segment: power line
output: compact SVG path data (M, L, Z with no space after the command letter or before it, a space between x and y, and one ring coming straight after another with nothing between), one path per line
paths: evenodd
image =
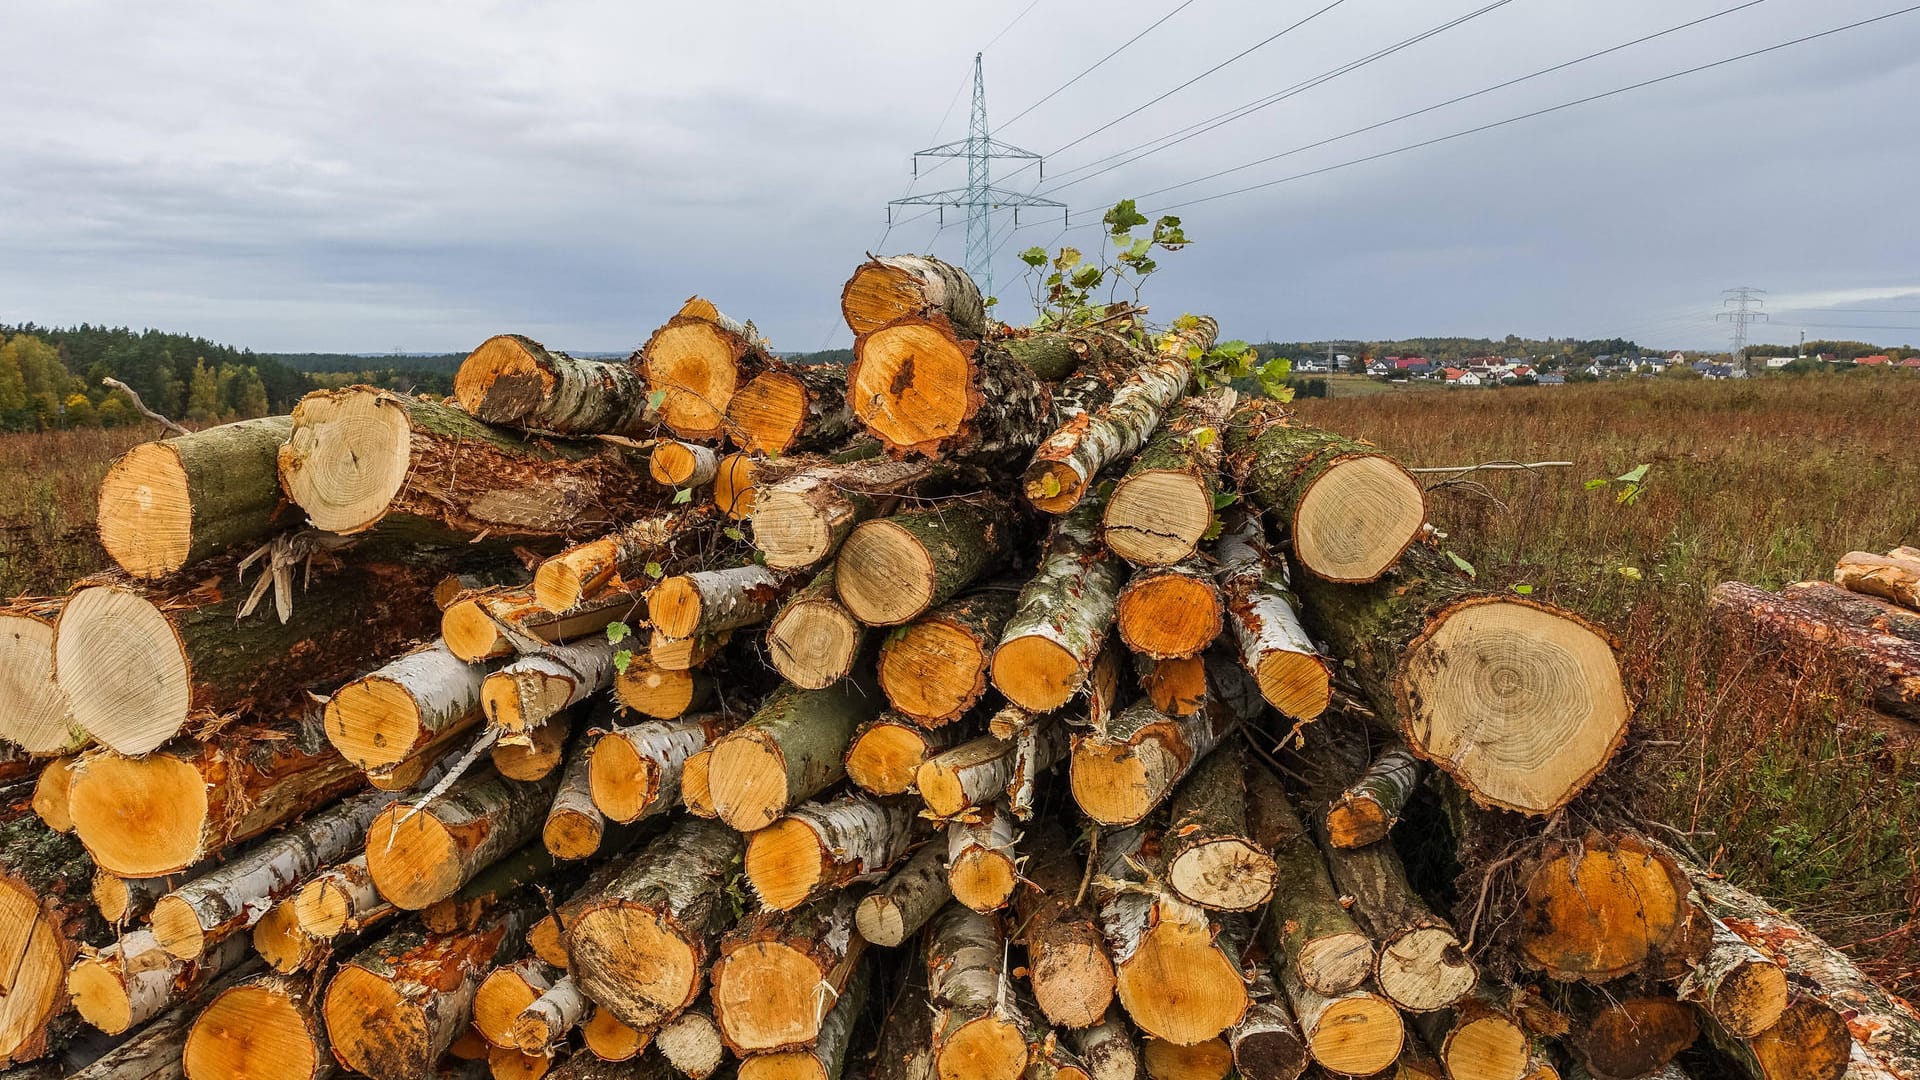
M1067 89L1126 49L1191 4L1195 0L1185 0L1096 62L1000 125L1004 129Z
M1834 308L1788 308L1792 311L1806 311L1818 314L1847 313L1883 314L1920 314L1920 309L1856 309Z
M1156 214L1246 193L1378 160L1597 101L1817 40L1920 10L1917 4L1776 44L1572 100L1373 154L1268 181L1160 207L1151 212Z
M1233 108L1188 126L1057 174L1056 179L1095 168L1109 162L1114 164L1049 189L1057 191L1122 167L1238 120L1351 72L1506 5L1513 0L1495 0L1490 4L1461 16L1277 92Z
M1250 161L1191 180L1152 191L1139 198L1146 198L1241 171L1324 146L1482 96L1636 46L1760 4L1766 0L1746 0L1731 7L1570 60L1501 82L1334 136Z
M1731 323L1732 356L1736 362L1745 362L1744 352L1748 342L1749 324L1770 322L1770 315L1760 310L1766 302L1761 298L1767 290L1750 287L1738 287L1722 291L1726 297L1722 307L1731 307L1731 311L1721 311L1716 314L1716 321L1725 321Z
M1909 331L1920 330L1920 326L1900 326L1857 324L1813 323L1787 322L1774 325L1828 329L1858 329L1881 330L1896 330Z
M988 51L1017 24L1021 21L1039 4L1040 0L1033 0L991 39L982 47L981 52Z

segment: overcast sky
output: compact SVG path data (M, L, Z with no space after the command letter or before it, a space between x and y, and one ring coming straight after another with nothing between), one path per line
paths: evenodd
M979 0L975 3L305 2L10 3L0 141L0 322L119 323L186 331L265 351L459 351L506 330L579 351L629 349L697 291L795 351L849 343L836 306L841 281L885 230L884 203L908 190L912 150L965 136L971 56L985 46L988 106L997 137L1049 155L1043 193L1092 170L1070 171L1318 76L1483 6L1488 0L1349 0L1076 146L1074 141L1327 5L1330 0L1193 0L1130 48L1015 122L999 126L1174 8L1179 0ZM1755 340L1829 336L1920 342L1920 12L1480 134L1178 210L1195 244L1168 258L1146 297L1157 316L1208 310L1236 337L1320 340L1424 334L1630 336L1652 346L1710 347L1727 339L1711 316L1728 286L1767 288L1776 325ZM1321 140L1727 8L1740 0L1516 0L1188 142L1052 193L1091 220L1105 204ZM1400 123L1141 201L1144 210L1315 170L1896 10L1910 0L1768 0L1691 29ZM1034 243L1098 244L1096 229L1059 234L1058 213L1031 212L1001 250L994 269L1005 318L1027 315L1014 251ZM883 248L963 258L962 211L893 228ZM965 167L955 162L918 180L915 193L961 185ZM1005 180L1025 192L1039 181L1031 168Z

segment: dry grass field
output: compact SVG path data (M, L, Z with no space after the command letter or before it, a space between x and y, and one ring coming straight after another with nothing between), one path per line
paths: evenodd
M1783 675L1777 659L1718 644L1703 620L1703 598L1721 580L1741 579L1769 587L1828 574L1841 553L1920 541L1920 455L1913 452L1915 380L1831 376L1716 383L1657 380L1553 388L1383 393L1301 402L1311 421L1375 441L1414 465L1455 465L1500 459L1575 461L1577 467L1532 473L1479 473L1450 484L1433 475L1432 519L1487 585L1531 585L1534 596L1573 608L1607 625L1621 640L1633 689L1642 702L1633 774L1642 810L1686 835L1692 846L1745 883L1790 907L1898 988L1920 990L1920 950L1912 938L1920 903L1920 752L1864 730L1846 692L1813 675ZM114 456L155 428L0 437L0 590L7 595L55 593L105 561L92 535L93 488ZM1586 481L1618 475L1648 465L1640 495L1623 504L1619 482L1590 490Z

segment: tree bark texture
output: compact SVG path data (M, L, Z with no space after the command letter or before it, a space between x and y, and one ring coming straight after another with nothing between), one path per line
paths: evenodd
M756 488L752 518L754 542L770 569L787 570L816 566L831 557L858 523L885 515L903 497L940 478L944 468L936 463L871 456L842 461L830 458L795 458L776 469L763 464Z
M1833 575L1833 583L1854 592L1887 600L1910 610L1920 611L1920 559L1903 557L1897 552L1882 556L1858 551L1848 553L1839 560Z
M879 802L863 794L846 794L834 799L805 803L748 838L744 864L746 878L763 906L773 910L788 910L842 889L854 881L878 879L904 855L912 838L915 816L910 804Z
M1270 549L1257 515L1238 512L1231 514L1213 553L1217 567L1216 571L1239 660L1260 685L1262 696L1283 714L1298 720L1314 719L1324 712L1331 699L1330 664L1321 654L1298 617L1300 601L1288 587L1285 559Z
M539 835L559 779L557 770L542 781L522 783L485 771L474 771L418 807L399 802L385 809L366 831L369 871L383 897L405 910L420 910L452 896L490 865Z
M1841 620L1795 600L1737 582L1727 582L1715 587L1709 599L1709 611L1722 627L1774 651L1795 666L1818 664L1858 683L1879 711L1908 720L1920 720L1920 643Z
M903 511L854 527L835 559L835 589L841 601L855 617L870 625L893 626L912 621L955 595L1008 553L1014 541L1011 507L994 495L980 494L937 503L925 509Z
M844 756L856 728L879 712L878 690L849 681L813 692L784 686L774 691L749 721L716 742L708 767L711 792L716 811L727 824L745 832L766 827L792 807L845 777Z
M1125 577L1125 565L1099 541L1098 524L1105 500L1097 495L1055 523L1033 578L1022 588L1016 609L1006 624L990 665L994 685L1013 703L1038 714L1066 704L1085 684L1115 617L1118 594Z
M710 713L671 721L655 721L609 731L594 742L589 767L589 780L595 807L613 821L627 823L668 812L680 798L685 762L731 729L731 719L723 713Z
M1402 744L1396 742L1385 747L1361 775L1335 798L1325 815L1325 826L1331 845L1342 848L1354 848L1376 843L1386 838L1419 784L1421 774L1418 759Z
M728 406L727 419L731 439L749 454L772 457L838 446L846 442L858 428L848 402L846 369L836 364L800 365L772 360L766 369L746 383L734 396Z
M115 461L100 484L96 512L100 542L112 559L134 578L158 580L188 565L241 544L261 539L296 522L278 483L277 456L293 428L290 416L273 416L220 425L177 438L138 444Z
M657 511L623 526L605 536L567 548L543 561L534 574L531 597L540 608L553 613L567 612L603 592L621 589L625 584L649 582L646 569L650 563L666 563L706 537L712 518L709 508L688 506Z
M1004 796L1015 782L1020 764L1017 739L998 739L989 733L929 758L917 771L915 785L931 814L941 818L953 818ZM1029 768L1041 772L1068 756L1069 746L1066 726L1057 716L1051 715L1037 719L1031 726L1036 739L1036 753Z
M1051 820L1032 829L1026 838L1024 881L1013 898L1016 917L1028 958L1028 976L1036 1003L1048 1021L1059 1028L1080 1029L1101 1023L1115 997L1115 971L1094 911L1076 900L1085 864L1071 849L1066 833ZM1082 1055L1092 1056L1083 1045Z
M1175 793L1170 810L1167 882L1185 901L1214 910L1251 911L1267 903L1279 881L1275 861L1250 828L1248 808L1250 780L1257 776L1264 798L1285 798L1277 783L1263 768L1250 775L1246 755L1238 740L1230 740L1199 764Z
M873 944L889 948L902 945L923 926L951 897L945 870L946 844L940 840L929 840L877 887L861 899L856 910L856 924L861 936Z
M988 323L984 302L977 286L964 270L929 255L874 256L857 268L843 288L840 302L844 319L856 337L873 331L897 319L910 316L926 318L942 315L963 338L978 339L986 335Z
M549 349L525 336L509 334L490 338L470 354L454 375L454 395L463 410L482 422L551 435L577 437L607 434L634 437L650 436L658 427L658 417L649 403L645 377L631 362L580 359Z

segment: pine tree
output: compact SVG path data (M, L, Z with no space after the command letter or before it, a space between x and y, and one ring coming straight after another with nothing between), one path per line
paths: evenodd
M211 422L218 420L221 413L221 404L217 372L206 365L205 360L196 361L189 380L187 392L187 418L194 421Z

